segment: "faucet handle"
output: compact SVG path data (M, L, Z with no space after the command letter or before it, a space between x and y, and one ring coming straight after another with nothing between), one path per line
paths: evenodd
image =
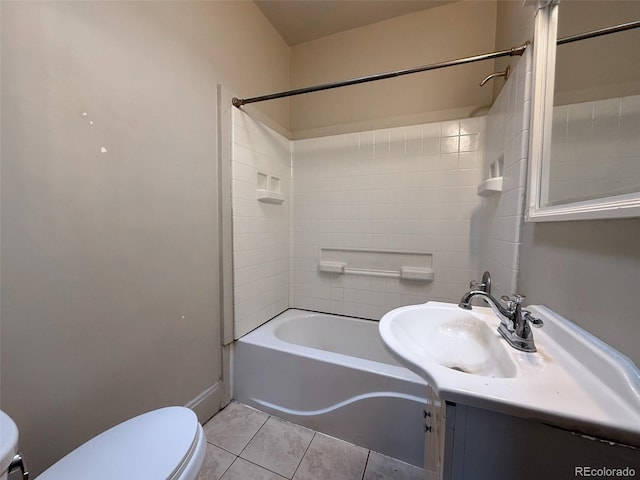
M501 300L505 302L507 310L510 312L514 312L519 305L521 305L526 296L516 293L511 296L505 295L501 296Z
M503 295L499 298L505 303L506 308L509 313L512 313L515 309L516 304L515 303L511 297L507 295Z
M477 290L484 291L484 289L486 285L480 281L474 280L472 280L469 285L469 288L472 290Z
M544 321L540 319L532 316L530 311L527 310L523 310L523 318L530 323L533 327L540 328L544 325Z
M516 303L520 304L526 297L525 295L517 294L519 293L515 293L510 296L508 295L502 295L500 299L506 302L510 301L514 301Z
M523 300L527 297L525 295L517 294L519 293L514 293L512 297L513 297L513 301L517 304L522 304Z

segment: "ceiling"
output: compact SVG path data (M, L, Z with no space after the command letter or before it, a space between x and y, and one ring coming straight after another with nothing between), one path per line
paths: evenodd
M439 6L459 0L254 0L257 6L282 37L288 45L292 46L344 31L378 22L399 16Z

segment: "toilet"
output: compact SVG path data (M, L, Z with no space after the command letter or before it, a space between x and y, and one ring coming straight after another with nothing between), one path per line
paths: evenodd
M82 445L64 457L41 474L36 480L108 480L131 479L166 480L195 480L203 463L206 447L205 436L194 412L184 407L166 407L143 414L126 421L100 434ZM6 480L8 476L8 468L18 449L18 429L9 416L0 410L0 480Z

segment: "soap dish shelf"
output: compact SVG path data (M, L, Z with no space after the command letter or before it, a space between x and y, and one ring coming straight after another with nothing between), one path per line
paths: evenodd
M477 194L483 197L487 197L501 193L503 189L503 177L501 176L499 177L493 177L486 180L479 185L477 190Z
M280 192L273 191L261 189L257 189L257 200L264 203L275 204L282 204L284 201L284 195Z

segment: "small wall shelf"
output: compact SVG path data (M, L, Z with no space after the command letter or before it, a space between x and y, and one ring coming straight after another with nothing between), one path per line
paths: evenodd
M490 178L481 183L478 187L477 191L478 195L484 197L488 197L502 192L503 186L503 177L501 176L499 177Z
M258 172L257 177L257 188L256 190L257 200L264 203L275 204L282 204L284 201L284 196L281 191L280 182L280 178L263 172Z
M489 174L487 179L478 186L477 193L478 195L484 197L488 197L502 192L503 186L504 156L503 153L498 159L490 164L489 169Z
M282 204L284 201L284 195L279 192L269 191L271 190L257 189L257 197L258 201L265 203L274 204Z

